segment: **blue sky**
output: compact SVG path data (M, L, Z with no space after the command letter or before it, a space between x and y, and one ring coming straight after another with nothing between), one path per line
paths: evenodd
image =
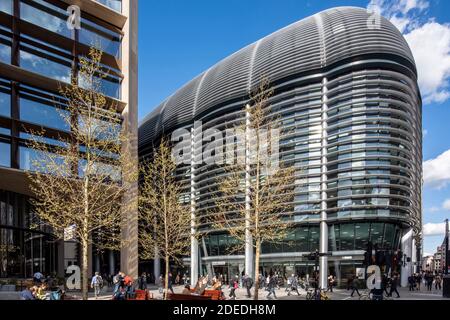
M404 34L414 54L419 71L419 82L424 101L423 112L424 146L424 175L423 210L425 241L424 253L433 253L443 238L443 220L450 217L450 100L450 0L311 0L307 1L291 0L197 0L193 1L175 0L163 1L139 1L139 116L140 120L162 101L185 83L214 64L243 47L287 25L325 9L337 6L355 6L372 8L391 20Z

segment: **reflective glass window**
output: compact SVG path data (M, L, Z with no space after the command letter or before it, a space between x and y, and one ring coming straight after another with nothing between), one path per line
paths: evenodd
M383 237L384 231L384 223L372 223L371 226L370 235L370 239L373 244L378 244L380 247L382 244Z
M351 224L342 224L340 227L340 250L344 251L347 250L353 250L354 248L354 240L355 236L354 231L355 230L354 225L354 224L349 223Z
M0 135L5 135L10 136L11 134L11 130L7 128L1 127L0 128Z
M10 95L1 91L0 92L0 116L10 117L10 113L11 107L10 109L11 100Z
M51 168L47 167L45 163L46 163L45 158L43 160L43 156L51 158L51 162L58 164L61 170L55 174L61 174L63 169L65 165L64 160L62 157L55 155L44 155L39 151L26 147L20 147L20 169L28 171L38 171L46 173L49 173ZM66 168L68 173L70 170Z
M42 0L36 0L32 1L26 0L22 0L20 9L21 11L21 19L29 22L53 32L57 33L70 39L72 35L72 30L67 29L67 20L68 16L66 11L60 8Z
M6 167L10 167L11 165L11 158L10 160L11 149L10 144L2 142L0 142L0 166Z
M109 7L110 8L118 12L122 12L122 0L95 0L98 2Z
M385 224L384 237L383 248L388 249L392 248L394 244L395 230L395 226L392 224Z
M11 63L11 38L0 33L0 62L3 62L9 64ZM0 30L3 31L10 33L12 31L8 29L3 28L5 27L0 26Z
M70 127L64 115L69 113L63 110L58 110L54 107L34 101L22 98L20 100L20 114L21 120L25 120L25 121L38 124L47 127L68 131L70 130Z
M13 4L13 0L1 0L0 3L0 11L8 14L12 14Z
M301 252L306 252L309 250L308 241L308 234L309 230L308 227L298 227L296 231L296 241L297 239L296 251Z
M356 223L355 226L355 250L365 250L367 247L369 236L370 227L370 223Z
M84 44L89 46L93 46L119 59L121 55L121 43L122 37L119 33L112 31L97 24L91 21L82 18L82 23L81 28L79 34L79 41Z
M311 252L319 249L319 227L310 227L309 234L309 251L311 251Z
M45 56L45 53L40 50L40 55L27 51L25 46L20 52L20 61L21 67L28 70L47 77L52 78L59 81L70 83L71 75L71 62L67 60L57 59L53 59L48 56Z

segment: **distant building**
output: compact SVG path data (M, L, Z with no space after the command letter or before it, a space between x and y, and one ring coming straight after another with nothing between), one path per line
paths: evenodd
M423 257L422 264L422 270L425 271L434 271L434 255L431 255Z
M445 246L443 245L437 247L437 250L433 257L433 261L434 267L432 271L438 272L442 272L443 271L444 261L443 261L445 256L444 255Z

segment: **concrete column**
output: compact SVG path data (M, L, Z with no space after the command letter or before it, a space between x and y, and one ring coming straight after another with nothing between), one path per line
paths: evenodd
M109 272L111 275L115 275L116 273L115 266L115 262L114 251L110 250L109 253Z
M124 143L123 147L130 156L137 170L138 166L138 95L138 1L128 0L122 0L123 14L128 17L123 29L124 35L122 42L122 72L124 76L121 88L121 100L127 104L122 114L124 121L124 126L130 135L129 143ZM127 192L124 196L125 209L122 212L122 238L126 244L121 249L120 267L122 271L134 278L138 278L138 183L134 181L125 181L123 182L127 187Z
M245 245L245 274L246 274L253 278L254 275L253 270L254 264L253 243L252 234L250 230L251 224L251 215L250 208L251 210L250 187L251 180L250 171L250 147L249 143L251 137L250 136L250 105L247 104L245 118L246 116L246 122L245 155L245 198L246 220Z
M94 265L94 272L101 272L100 263L100 257L97 251L94 255L95 256Z
M153 263L154 267L154 274L155 284L158 283L159 278L161 274L161 263L160 258L158 254L158 250L156 246L155 247L155 251Z
M328 109L327 86L327 78L323 78L322 85L322 126L321 130L322 134L321 139L321 205L320 222L319 259L319 282L320 288L327 289L328 267L328 241L327 208L327 156L327 124L328 118L327 113Z
M59 277L65 277L65 244L63 240L60 240L56 242L57 250L57 273Z
M199 266L199 261L198 240L196 236L196 214L195 205L196 207L195 198L195 169L196 159L195 155L196 129L194 124L194 128L191 129L191 175L190 179L191 185L191 192L190 196L191 202L191 255L190 259L191 275L190 279L191 283L191 286L195 286L197 282L198 278Z
M412 270L411 266L413 262L406 262L407 257L412 258L413 242L413 231L411 228L409 231L405 233L401 240L401 250L403 254L403 255L402 259L405 260L402 265L401 272L401 286L404 287L408 286L408 278L411 274Z

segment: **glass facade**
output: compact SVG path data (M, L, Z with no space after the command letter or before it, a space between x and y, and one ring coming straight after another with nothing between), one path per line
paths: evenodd
M121 98L122 66L121 56L123 32L119 27L92 13L82 11L81 29L70 29L67 25L67 2L58 0L18 0L18 5L15 9L13 5L15 0L0 0L0 14L20 17L17 24L11 23L11 19L0 19L0 63L19 68L24 72L33 73L30 77L19 74L13 83L7 74L0 70L0 170L17 169L34 171L42 168L35 168L32 161L40 155L34 150L29 148L28 142L32 137L31 132L44 130L43 142L51 146L68 147L62 140L69 137L71 130L65 99L58 94L58 82L70 83L72 74L78 67L79 59L88 55L90 46L95 46L103 51L101 89L110 103L118 104ZM55 247L50 230L44 229L28 220L34 218L27 197L7 191L0 190L1 217L0 224L0 277L28 277L37 270L45 273L55 271ZM120 175L115 168L106 164L98 163L98 169L100 173L108 172L112 179L121 179ZM120 13L122 9L122 0L100 0L99 2ZM36 75L41 77L41 83L34 80ZM19 48L14 53L11 48ZM0 188L9 189L3 184ZM82 81L77 79L82 87Z
M295 167L295 187L293 200L286 203L294 229L281 244L262 243L261 263L265 268L293 270L297 267L310 270L312 264L304 260L304 254L319 249L319 227L321 214L326 214L331 268L342 276L363 263L363 253L371 242L380 251L393 255L399 248L401 238L409 228L419 235L421 227L422 144L422 108L416 69L408 44L389 21L384 20L380 29L369 30L367 26L368 12L362 8L341 8L327 10L288 26L247 46L218 63L190 81L164 101L144 120L139 129L139 146L141 160L151 156L152 148L163 135L169 135L177 129L186 129L193 134L182 140L192 147L191 161L178 166L177 177L185 186L184 201L193 203L198 232L205 234L205 250L200 264L223 263L224 268L234 268L244 260L241 255L225 256L231 239L225 234L215 234L214 215L217 198L224 196L218 191L221 178L228 174L222 163L201 161L205 151L212 147L208 131L220 132L225 154L231 146L235 152L242 151L245 143L235 146L233 139L228 139L226 130L245 125L246 115L243 107L249 102L248 89L258 87L262 73L269 81L275 92L268 102L271 116L281 121L279 151L281 165ZM245 187L235 199L245 208ZM337 26L345 26L340 33L333 32ZM246 259L251 259L252 253L248 251ZM194 124L201 121L201 130Z
M56 268L56 258L55 242L49 229L39 223L30 205L27 197L11 192L0 190L0 278L11 277L31 277L37 271L45 273L53 272Z
M110 8L120 13L121 11L122 13L122 0L95 0L98 2L109 7Z

